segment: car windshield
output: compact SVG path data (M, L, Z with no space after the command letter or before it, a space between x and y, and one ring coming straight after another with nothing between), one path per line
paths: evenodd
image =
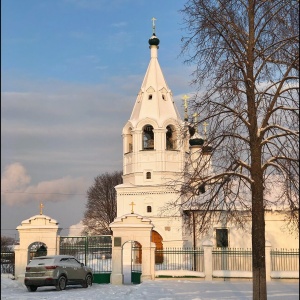
M29 266L33 266L46 265L53 265L55 260L54 258L40 258L38 259L33 259L29 264Z

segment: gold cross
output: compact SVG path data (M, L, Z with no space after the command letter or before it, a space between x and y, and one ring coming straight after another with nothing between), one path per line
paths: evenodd
M135 213L134 212L133 207L135 205L134 202L130 202L132 203L128 204L132 206L131 210L131 214Z
M198 113L195 113L193 114L195 126L194 127L196 132L198 133Z
M151 19L152 21L153 34L155 34L155 23L156 19L154 17Z
M184 107L186 110L188 106L187 105L187 101L190 97L186 95L185 94L182 98L183 101L184 99Z
M206 121L203 123L204 128L204 132L206 136L206 133L207 129L205 128L209 125Z
M40 203L40 215L44 214L43 213L43 207L44 207L43 203Z
M194 119L194 121L196 124L198 120L197 116L198 118L198 113L194 113L193 115Z

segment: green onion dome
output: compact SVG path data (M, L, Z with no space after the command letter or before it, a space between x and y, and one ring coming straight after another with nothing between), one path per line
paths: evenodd
M190 146L195 146L195 145L199 146L203 146L205 140L196 132L189 141Z
M150 41L148 41L150 46L153 45L154 45L158 46L160 42L160 41L156 36L154 32L152 36L149 40Z

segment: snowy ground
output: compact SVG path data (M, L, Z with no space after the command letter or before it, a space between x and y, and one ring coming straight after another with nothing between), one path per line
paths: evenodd
M1 300L7 299L14 300L32 300L37 299L44 300L48 299L55 300L84 300L91 299L112 300L116 299L129 300L209 300L217 299L232 300L252 300L252 283L248 281L218 281L208 282L190 279L158 279L154 281L150 281L137 285L127 285L117 286L109 284L95 284L87 289L82 288L78 286L68 287L63 291L56 291L54 287L41 287L35 292L28 292L25 286L20 282L1 276ZM292 283L272 282L268 284L268 299L273 300L294 300L299 299L299 288L298 283Z

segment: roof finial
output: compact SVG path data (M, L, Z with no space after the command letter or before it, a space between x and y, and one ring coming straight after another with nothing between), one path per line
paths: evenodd
M205 140L207 137L207 126L209 125L206 121L203 123L204 130Z
M195 113L193 114L195 127L195 132L198 133L198 115L199 117L198 113Z
M155 35L155 23L156 19L154 17L150 20L152 20L152 23L153 35Z
M43 213L43 208L44 206L42 202L40 202L40 215L44 214Z
M188 106L187 101L190 97L186 95L185 94L182 98L182 99L184 102L184 109L185 113L184 118L185 121L188 121Z

